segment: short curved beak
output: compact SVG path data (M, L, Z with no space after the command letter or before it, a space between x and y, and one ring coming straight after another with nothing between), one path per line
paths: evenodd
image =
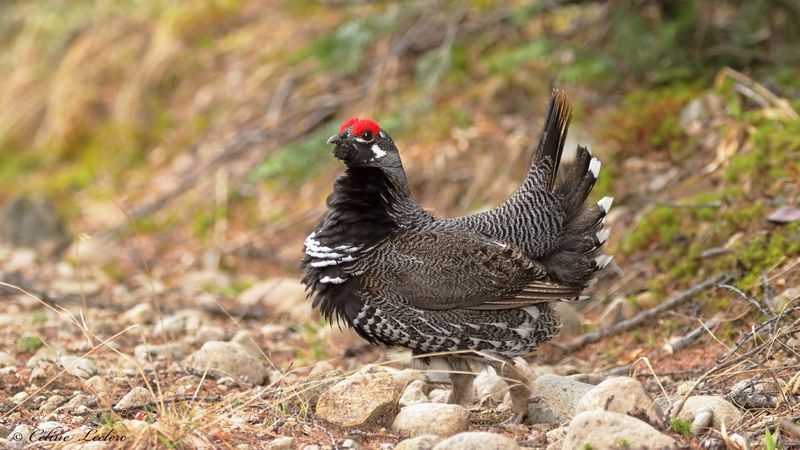
M328 144L333 144L337 145L345 142L345 138L346 134L344 133L340 133L342 134L337 134L330 137L327 141Z

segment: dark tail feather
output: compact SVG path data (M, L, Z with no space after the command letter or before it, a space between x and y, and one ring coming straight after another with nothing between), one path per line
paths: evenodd
M611 257L600 252L600 248L608 238L610 230L603 227L603 220L612 204L613 198L605 197L595 204L585 204L586 200L599 175L601 165L599 160L593 157L587 148L579 145L574 162L563 167L553 191L559 200L565 213L565 217L561 234L561 246L548 257L548 269L551 274L565 283L585 286L594 274L610 262Z
M562 90L554 89L551 95L547 116L539 143L534 153L531 170L545 170L546 186L548 190L553 188L561 159L571 116L571 111L566 94Z
M575 160L564 166L560 172L554 189L554 193L560 201L566 215L566 222L572 221L585 202L595 183L598 176L601 165L599 160L592 157L588 149L583 146L579 146L576 153Z

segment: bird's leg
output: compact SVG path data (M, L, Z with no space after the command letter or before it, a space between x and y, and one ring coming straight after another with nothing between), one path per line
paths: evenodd
M467 407L471 406L474 400L473 385L473 381L476 375L464 373L451 373L450 377L452 385L452 389L447 403L461 405Z
M495 369L499 376L505 379L509 386L509 391L512 403L512 415L504 424L506 425L522 423L528 414L528 408L529 398L532 392L528 384L530 381L524 373L514 365L513 361L508 360L504 361L499 361L491 364Z
M474 401L474 396L473 383L475 375L471 370L469 363L463 358L448 357L446 361L451 371L450 376L452 387L451 393L448 399L448 403L453 404L458 404L467 407L471 406Z

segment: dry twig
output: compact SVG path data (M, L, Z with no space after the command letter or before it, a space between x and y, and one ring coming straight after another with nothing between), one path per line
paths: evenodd
M630 319L619 322L611 326L595 330L581 336L566 344L562 349L567 353L571 353L590 343L595 342L607 336L620 333L635 327L652 318L666 311L676 307L684 303L707 289L728 281L732 278L730 275L722 274L707 279L674 296L666 301L652 308L642 312Z
M725 315L720 313L715 315L707 322L702 324L680 338L679 338L664 345L664 351L671 354L686 347L701 335L720 324L725 319Z

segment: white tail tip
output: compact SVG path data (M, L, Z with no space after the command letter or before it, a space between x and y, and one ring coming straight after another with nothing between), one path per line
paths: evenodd
M609 228L604 228L597 232L596 236L598 240L600 245L604 244L607 240L610 235L611 229Z
M598 206L599 206L603 209L604 213L607 213L610 209L612 205L613 201L613 197L610 197L606 196L601 199L601 200L597 202Z
M602 166L601 161L596 158L592 158L589 165L589 172L591 172L594 178L597 179L599 175L601 167Z
M602 269L608 265L610 263L613 258L613 256L609 255L600 255L595 258L595 262L597 266L598 270Z

